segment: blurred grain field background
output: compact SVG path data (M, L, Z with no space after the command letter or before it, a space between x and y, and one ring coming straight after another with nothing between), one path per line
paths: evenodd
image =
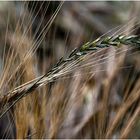
M0 94L0 138L26 139L31 138L39 139L46 138L52 139L63 138L71 139L69 138L94 138L98 139L105 138L109 138L113 139L120 138L140 138L140 59L140 36L139 38L140 26L140 2L132 1L40 1L15 1L11 2L5 1L0 1Z

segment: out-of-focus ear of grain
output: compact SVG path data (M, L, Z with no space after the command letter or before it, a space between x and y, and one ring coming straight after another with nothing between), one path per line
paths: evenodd
M0 21L0 55L2 63L1 77L1 81L0 85L2 93L6 93L9 90L11 90L17 86L29 81L35 78L36 76L35 65L34 60L33 51L29 51L33 48L33 41L31 32L32 26L31 27L32 22L31 19L32 19L31 15L28 11L24 11L25 7L21 7L20 11L17 6L16 8L15 2L1 2L0 5L1 6L0 13L1 16ZM36 137L41 138L44 134L43 120L40 118L45 117L40 114L42 110L39 99L39 95L37 91L36 90L33 94L20 100L22 101L17 103L15 107L13 109L15 110L11 113L14 115L14 121L16 128L16 138L26 138L29 132L32 133L35 131L40 130L36 136ZM42 128L43 130L41 133Z

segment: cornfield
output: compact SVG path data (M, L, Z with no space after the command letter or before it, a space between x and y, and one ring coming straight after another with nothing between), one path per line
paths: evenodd
M140 76L140 51L139 18L140 2L126 1L92 1L90 2L84 1L12 1L0 1L0 78L0 138L3 139L55 139L103 139L113 139L136 138L140 138Z

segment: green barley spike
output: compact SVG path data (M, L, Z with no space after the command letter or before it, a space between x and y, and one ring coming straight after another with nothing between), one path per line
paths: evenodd
M17 88L12 91L10 91L4 96L0 98L0 105L4 105L3 106L9 103L13 102L18 99L17 98L22 97L23 97L26 95L27 95L38 88L39 87L44 85L50 82L53 82L53 80L59 78L59 76L56 76L59 71L66 67L66 65L80 58L81 58L82 55L88 55L88 53L98 51L98 49L101 49L105 47L109 47L111 45L118 47L119 47L119 44L128 45L135 46L139 47L140 45L140 37L138 36L128 36L118 35L120 36L112 37L108 37L101 40L100 38L99 38L92 42L89 42L84 45L80 48L74 49L66 59L65 59L62 57L54 67L47 73L43 75L39 78L38 78L36 82L36 79L31 82L28 83L30 84L26 84L20 88L17 87ZM79 62L78 60L77 64ZM44 79L46 80L41 80ZM14 98L15 96L16 98Z

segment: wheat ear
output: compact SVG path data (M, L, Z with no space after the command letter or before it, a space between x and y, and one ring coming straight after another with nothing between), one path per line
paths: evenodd
M96 52L100 49L112 46L117 47L118 47L122 44L123 45L127 45L139 47L140 45L140 37L136 35L128 36L119 35L114 37L110 37L102 38L104 39L99 38L92 42L89 42L83 45L82 47L74 49L66 59L65 59L62 57L57 63L49 72L38 78L22 85L9 92L3 96L0 97L0 112L1 110L0 118L18 101L23 97L40 87L50 82L52 82L56 79L60 77L62 75L57 75L58 72L67 66L67 64L76 60L80 60L76 62L80 62L81 60L80 58L83 56L87 55L92 52ZM7 104L12 103L8 108L4 109Z

